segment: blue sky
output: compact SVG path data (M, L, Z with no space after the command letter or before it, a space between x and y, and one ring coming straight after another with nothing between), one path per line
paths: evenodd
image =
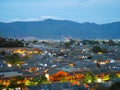
M120 21L120 0L0 0L0 22L5 22L22 21L36 21L43 20L48 18L64 20L70 20L82 23L83 22L88 22L103 23L107 23L116 21Z

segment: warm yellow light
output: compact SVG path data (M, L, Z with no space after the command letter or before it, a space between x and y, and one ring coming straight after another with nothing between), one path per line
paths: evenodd
M106 62L101 62L98 64L102 65L106 64Z
M102 54L102 52L98 52L98 54Z
M88 82L91 83L91 80L89 78Z
M109 75L107 75L103 77L103 80L106 81L110 79Z
M46 69L44 72L46 72L44 73L48 72L49 69Z
M97 60L94 60L94 63L97 63Z
M7 67L12 67L12 65L10 64L6 64L9 66Z
M23 53L22 55L25 56L27 54Z
M117 74L116 74L120 79L120 73L119 73Z
M99 77L97 80L98 83L101 83L102 81L101 77L100 79Z
M20 66L20 64L17 64L17 66Z
M17 90L21 90L21 88L19 87L17 88L15 89Z
M45 76L49 82L49 74L45 74Z

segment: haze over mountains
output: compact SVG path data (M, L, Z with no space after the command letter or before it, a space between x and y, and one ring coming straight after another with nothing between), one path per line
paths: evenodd
M0 26L0 36L15 37L25 37L29 36L38 38L42 38L60 39L62 37L66 36L70 36L74 38L87 39L120 39L120 22L114 22L106 24L98 24L86 22L87 23L79 23L71 21L65 20L59 20L47 19L43 21L29 22L19 22L3 23L1 21Z

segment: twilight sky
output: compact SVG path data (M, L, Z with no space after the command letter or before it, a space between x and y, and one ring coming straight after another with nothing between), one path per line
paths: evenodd
M22 21L37 21L46 19L51 18L53 19L68 20L76 21L81 23L84 22L88 22L103 23L107 23L116 21L120 21L120 0L0 0L0 22L5 22Z

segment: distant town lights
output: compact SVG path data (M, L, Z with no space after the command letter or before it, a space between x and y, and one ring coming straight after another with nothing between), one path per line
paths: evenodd
M101 83L102 81L101 77L100 79L99 77L97 80L98 83Z
M12 65L10 64L6 64L9 66L7 67L12 67Z
M93 82L89 79L88 82L89 83Z
M25 56L27 54L23 53L22 55Z
M94 63L97 63L97 60L94 60Z
M49 82L49 74L45 74L45 76Z

